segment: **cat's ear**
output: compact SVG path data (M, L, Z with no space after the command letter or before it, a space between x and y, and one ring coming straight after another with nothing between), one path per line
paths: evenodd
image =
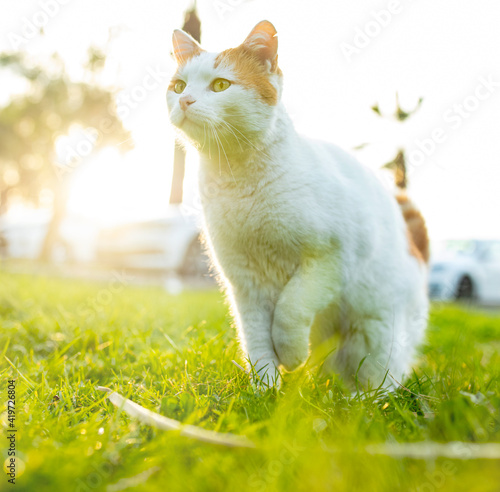
M204 51L199 44L188 34L182 30L176 29L173 33L173 54L178 64L180 65L184 63L191 58L198 55Z
M242 46L244 46L258 53L259 56L263 62L270 61L271 71L276 71L277 67L277 58L278 44L277 31L271 22L265 20L258 23L244 41Z

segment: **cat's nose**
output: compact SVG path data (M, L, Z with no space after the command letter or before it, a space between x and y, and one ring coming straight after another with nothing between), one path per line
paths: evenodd
M179 99L179 103L182 110L185 111L186 111L188 107L196 101L196 100L193 96L189 95L184 95Z

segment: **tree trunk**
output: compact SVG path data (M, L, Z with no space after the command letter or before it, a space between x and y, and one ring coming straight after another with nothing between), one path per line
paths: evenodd
M395 178L397 186L402 189L407 189L407 176L406 163L404 151L399 151L395 159L396 166L395 173L396 178Z
M0 190L0 215L2 215L7 212L8 201L8 197L9 191L13 188L7 185L4 189Z
M68 187L66 181L63 181L54 188L54 197L53 212L39 257L39 261L50 262L52 259L53 247L60 238L60 226L66 214L68 195Z
M184 149L180 143L176 140L174 154L173 170L171 190L169 204L181 204L183 199L183 185L185 170L185 159L186 155Z

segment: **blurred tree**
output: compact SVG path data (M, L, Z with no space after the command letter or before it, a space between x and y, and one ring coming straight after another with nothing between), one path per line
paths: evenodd
M378 103L371 107L372 111L376 113L378 116L385 117L389 117L394 119L399 122L404 122L408 118L417 112L423 102L423 98L419 98L419 99L414 109L410 111L404 111L400 105L399 95L396 91L396 107L395 112L391 115L383 115L380 110Z
M407 177L407 169L404 149L398 149L396 155L393 159L382 166L382 167L390 170L394 172L396 186L402 189L406 189L408 184ZM396 109L392 115L383 115L377 103L371 108L379 117L395 119L397 122L402 123L417 112L423 102L423 98L420 97L415 107L411 111L406 111L400 106L399 95L400 94L396 93ZM362 148L368 144L363 144L357 147Z
M173 171L170 197L169 204L180 204L183 200L183 186L185 171L185 162L186 154L183 145L176 139L174 152ZM185 14L184 24L182 29L193 37L196 41L200 42L201 38L201 22L196 11L196 0Z
M55 53L45 65L35 63L22 52L0 54L0 68L15 74L24 90L19 95L14 95L6 105L0 108L0 213L4 213L13 199L18 198L38 206L49 198L53 204L53 215L40 257L44 260L50 259L53 245L58 240L60 223L65 216L68 193L68 179L72 172L92 154L103 147L114 145L123 153L132 147L130 135L118 117L112 90L97 83L94 75L103 68L107 56L101 50L91 47L88 52L88 61L85 67L86 72L91 74L91 82L75 81L70 79L62 61ZM85 135L65 149L66 155L58 158L56 151L56 140L79 127Z
M407 173L404 149L399 149L394 159L385 164L383 167L390 170L394 172L395 178L395 185L403 190L407 188Z

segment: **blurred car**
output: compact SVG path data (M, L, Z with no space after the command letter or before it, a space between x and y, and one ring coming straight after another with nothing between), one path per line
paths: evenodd
M431 298L439 300L474 300L483 304L500 304L500 241L490 240L455 240L441 243L431 257L429 281L429 292Z
M208 258L201 243L200 236L199 216L192 214L183 213L181 206L170 206L166 217L161 219L131 223L104 229L100 232L97 243L97 261L108 266L149 271L164 271L173 272L186 276L196 277L207 276L209 270L208 265Z
M0 255L5 258L30 259L30 260L39 259L51 219L51 212L46 210L29 210L21 214L7 215L3 216L0 221ZM52 260L59 263L78 261L79 262L87 262L92 260L94 255L93 245L95 238L96 231L91 225L73 218L65 218L61 224L59 231L59 237L52 248Z

